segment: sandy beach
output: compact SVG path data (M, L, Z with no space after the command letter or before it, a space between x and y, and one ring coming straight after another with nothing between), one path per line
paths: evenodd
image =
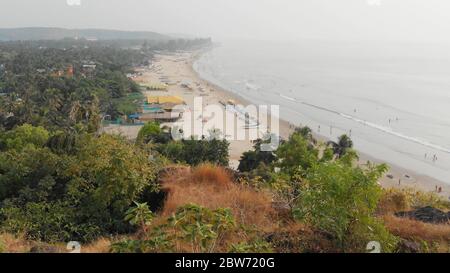
M189 53L173 55L160 55L156 56L151 69L147 69L140 71L143 74L135 79L138 83L155 84L161 84L160 80L161 76L175 84L170 84L167 91L145 91L143 94L153 96L178 96L183 98L189 109L194 109L194 99L202 98L204 107L211 105L221 106L223 102L227 102L231 100L235 101L237 105L247 106L249 102L219 87L200 78L191 66L195 60L196 55L201 53L195 53ZM253 145L247 137L249 134L249 129L241 128L237 128L236 134L240 133L245 134L247 140L230 140L230 163L231 167L237 167L240 158L243 152L251 150ZM282 137L288 137L292 130L287 122L280 120L279 128ZM189 81L194 86L192 91L182 87L179 83ZM260 128L257 135L261 136L265 133ZM265 126L271 126L263 121L260 122ZM129 132L124 135L131 133L130 139L134 132ZM216 128L220 128L220 124L216 124Z
M237 104L245 106L251 104L241 97L209 82L200 77L193 68L193 64L202 52L194 52L192 53L182 53L166 55L157 55L153 61L151 67L139 70L142 75L136 78L136 82L146 84L161 84L161 77L170 82L167 91L146 91L144 95L159 96L178 96L184 99L188 108L193 110L194 98L202 97L203 102L203 106L214 105L220 105L232 99ZM427 176L422 175L410 170L403 169L394 165L390 164L390 169L384 177L380 180L382 186L386 188L412 188L423 191L430 192L435 192L436 187L441 187L443 191L439 194L447 200L450 196L450 185ZM250 140L230 140L230 166L236 168L242 153L252 149L252 144ZM124 126L106 127L105 132L120 133L131 139L135 138L140 127L136 126L128 127ZM287 138L295 126L283 120L279 120L279 129L281 137ZM368 161L379 163L383 163L383 161L360 153L360 163L364 164ZM193 86L192 90L188 90L180 85L183 82L190 82ZM321 141L328 141L326 138L315 135ZM249 133L247 129L239 129L244 130L246 135ZM266 127L271 125L264 124ZM260 130L258 133L263 134Z

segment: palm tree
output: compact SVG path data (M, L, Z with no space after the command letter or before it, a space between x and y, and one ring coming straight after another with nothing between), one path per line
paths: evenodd
M313 135L312 131L309 127L306 126L302 127L297 127L294 132L300 135L305 139L309 141L312 145L316 145L317 143L317 142Z
M79 101L77 100L75 100L72 104L69 113L69 119L74 123L79 122L77 121L81 120L81 109L82 107Z
M348 136L344 134L338 138L338 142L329 141L327 145L332 146L334 154L338 157L336 158L340 158L346 154L348 150L353 148L353 141Z
M295 129L295 132L298 133L306 139L308 139L312 138L312 131L309 127L305 126L306 127L299 127Z

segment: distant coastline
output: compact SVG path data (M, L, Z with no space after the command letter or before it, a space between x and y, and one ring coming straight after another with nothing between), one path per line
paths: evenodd
M172 37L154 32L146 31L128 31L104 29L74 29L50 27L29 27L25 28L0 28L0 41L35 40L59 40L67 38L77 39L82 38L90 40L113 40L117 39L146 40L156 40L163 41L172 39Z

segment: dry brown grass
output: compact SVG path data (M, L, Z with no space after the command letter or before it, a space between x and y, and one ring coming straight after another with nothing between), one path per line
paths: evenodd
M8 253L24 253L29 252L32 246L32 242L28 241L23 238L23 236L16 236L9 234L1 234L0 237L0 245L3 250L3 252Z
M54 253L69 253L69 250L66 249L66 244L62 243L54 244L48 244L27 240L22 236L16 236L9 234L0 234L0 245L4 253L27 253L32 252L34 247L36 249L35 252L45 253L49 252ZM96 241L91 243L87 245L81 245L81 253L108 253L110 249L111 240L105 238L101 238Z
M233 212L235 218L238 223L250 227L255 226L263 231L272 229L276 223L275 216L275 212L272 207L272 200L269 194L262 192L258 192L246 186L235 184L232 180L230 175L224 168L211 165L202 165L192 169L179 169L165 176L162 180L163 188L168 192L168 196L162 211L162 216L166 217L174 213L176 209L184 205L192 203L211 209L224 208L230 208Z
M423 240L429 242L445 242L450 243L450 225L444 225L430 224L406 218L400 218L390 215L384 217L384 222L389 231L395 235L408 240Z
M109 253L112 241L109 239L105 238L101 238L87 245L82 245L81 252L84 253Z
M442 224L436 224L426 223L412 219L406 218L402 218L394 216L395 212L405 211L426 206L430 206L443 209L448 208L448 204L436 195L432 193L426 193L417 191L410 189L405 189L399 190L391 189L385 191L379 203L377 212L384 221L386 228L393 234L407 241L419 243L425 242L429 245L434 245L435 249L431 251L445 252L450 250L450 225Z
M390 190L385 190L378 204L377 213L382 215L403 211L410 209L410 204L408 195L404 191L398 190L394 190L388 189Z
M209 164L205 164L197 167L193 169L190 177L190 181L197 184L201 184L215 187L220 190L221 189L227 189L233 185L233 182L229 173L225 169L221 167L217 167Z
M410 188L404 189L387 189L383 191L382 197L378 205L378 214L382 215L389 214L401 211L405 211L413 209L418 208L429 206L440 209L446 211L450 209L450 202L445 200L441 197L434 193L418 191Z
M317 253L336 252L332 243L325 233L315 230L304 224L297 222L289 222L273 232L266 234L266 238L273 246L277 253Z

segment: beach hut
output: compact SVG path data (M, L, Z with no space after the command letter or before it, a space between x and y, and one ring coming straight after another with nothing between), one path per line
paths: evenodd
M175 122L181 118L182 117L182 113L162 112L154 112L152 113L147 113L140 115L139 120L139 121L143 122L150 121L169 122Z
M147 103L143 107L143 114L139 116L139 121L147 121L151 120L163 122L172 122L176 121L182 117L184 110L176 106L186 105L185 101L181 97L175 96L147 96Z

